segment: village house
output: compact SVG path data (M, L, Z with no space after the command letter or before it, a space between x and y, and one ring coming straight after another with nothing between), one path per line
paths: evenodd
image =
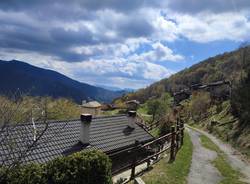
M5 129L1 130L0 139L0 165L10 165L19 158L22 164L33 162L38 163L45 163L58 157L70 155L70 154L84 150L100 150L109 155L112 160L112 171L119 169L127 163L130 156L129 156L135 144L144 144L155 139L151 134L137 124L136 119L136 111L129 111L127 115L121 115L101 117L94 117L89 114L82 114L79 119L73 120L55 121L51 121L47 123L36 123L35 125L31 123L21 124L13 126L7 126ZM35 146L27 151L27 150L35 141ZM144 155L147 152L143 151Z
M83 101L81 107L83 115L84 114L90 114L95 117L98 116L102 115L101 114L101 110L102 106L99 102L95 101L91 101L89 102Z
M136 100L131 100L126 102L127 108L129 110L136 111L140 105L140 102Z

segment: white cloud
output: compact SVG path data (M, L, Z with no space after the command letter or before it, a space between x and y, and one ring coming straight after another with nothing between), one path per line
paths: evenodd
M157 43L151 43L152 47L152 50L148 51L138 55L139 54L136 54L130 57L131 60L140 61L156 62L167 61L180 61L184 59L185 58L181 55L173 53L173 52L171 49L159 42L155 42Z
M25 61L33 65L57 71L65 75L82 82L91 84L96 85L111 85L123 88L129 87L132 88L141 88L163 78L167 77L174 73L174 71L168 69L163 66L145 61L146 62L139 62L122 58L117 58L102 60L104 59L86 61L73 63L57 60L54 58L33 53L26 54L14 52L7 55L3 52L0 52L1 58L5 60L11 60L14 58L20 60ZM35 60L32 58L38 58Z
M179 34L193 41L204 43L207 43L212 41L225 40L239 41L243 41L250 38L250 20L248 20L246 15L242 14L234 13L229 13L213 14L205 12L200 14L196 16L185 14L176 14L175 17L176 25Z
M171 50L168 44L183 38L196 42L209 44L209 42L222 40L241 41L250 39L250 5L248 0L207 0L194 0L188 1L184 0L168 1L143 1L139 0L129 1L101 1L92 0L80 1L76 0L70 1L62 1L48 5L49 0L35 1L28 4L13 0L11 4L0 2L0 51L1 59L19 59L35 65L55 70L78 80L94 84L102 84L103 82L121 87L127 87L131 86L142 87L150 83L168 76L174 72L164 67L164 62L170 61L175 62L184 60L185 56ZM149 47L145 49L145 45Z

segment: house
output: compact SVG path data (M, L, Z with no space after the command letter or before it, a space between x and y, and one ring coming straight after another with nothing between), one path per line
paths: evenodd
M182 90L173 94L174 98L174 104L176 104L176 105L180 103L181 101L189 98L191 94L191 91L189 89L185 89L183 90Z
M84 100L81 106L82 112L82 113L87 114L91 114L93 116L100 116L101 114L101 109L102 105L99 102L95 101L91 101L86 103Z
M127 164L131 151L136 143L144 144L155 139L151 134L139 126L136 122L136 112L131 111L126 115L121 115L101 117L93 117L89 114L82 114L80 118L75 120L53 121L46 123L36 123L35 126L31 123L20 124L15 126L8 126L1 130L0 137L0 165L10 165L19 158L22 164L33 162L40 163L45 163L60 156L66 156L79 151L86 150L101 150L112 158L113 170L114 170ZM35 144L34 147L27 151L30 146Z
M136 100L131 100L126 102L127 108L129 110L135 110L135 112L138 108L140 104L140 102Z

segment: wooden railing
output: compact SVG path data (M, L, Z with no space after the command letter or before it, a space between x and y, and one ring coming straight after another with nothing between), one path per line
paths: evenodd
M138 144L140 143L136 141L134 147L130 150L133 155L132 159L130 161L127 165L123 166L116 170L112 171L112 175L115 175L124 171L127 170L131 169L131 174L130 179L132 179L136 176L135 170L136 166L137 166L143 163L147 163L147 167L151 166L150 165L151 160L158 160L160 155L165 152L170 150L170 156L169 161L172 162L174 161L177 153L183 144L184 136L184 123L182 122L178 122L176 126L172 126L171 128L171 132L160 137L154 140L142 145ZM143 158L138 157L142 151L149 150L153 148L157 148L158 151L151 154ZM111 157L116 155L120 153L109 154L110 158Z

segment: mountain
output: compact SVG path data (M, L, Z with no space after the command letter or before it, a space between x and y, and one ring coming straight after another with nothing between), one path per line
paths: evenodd
M118 100L122 101L136 99L143 103L148 99L152 97L159 97L164 91L168 92L173 93L194 84L204 84L221 80L229 80L234 84L238 82L241 77L242 73L242 68L246 67L246 65L250 65L250 46L246 46L237 50L212 57L179 72L175 74L170 77L157 82L153 84L146 88L138 90L134 93L129 93Z
M136 89L128 88L121 88L112 86L102 85L96 85L99 87L112 91L118 91L116 92L121 91L122 93L122 91L127 93L130 92L134 92L135 90Z
M91 99L100 101L105 102L109 102L113 99L118 97L125 93L107 90L102 88L79 82L57 72L50 70L39 68L23 62L15 60L10 61L6 61L0 60L0 94L8 95L14 94L18 89L21 93L33 96L50 96L56 98L61 97L70 98L79 103L83 100Z

